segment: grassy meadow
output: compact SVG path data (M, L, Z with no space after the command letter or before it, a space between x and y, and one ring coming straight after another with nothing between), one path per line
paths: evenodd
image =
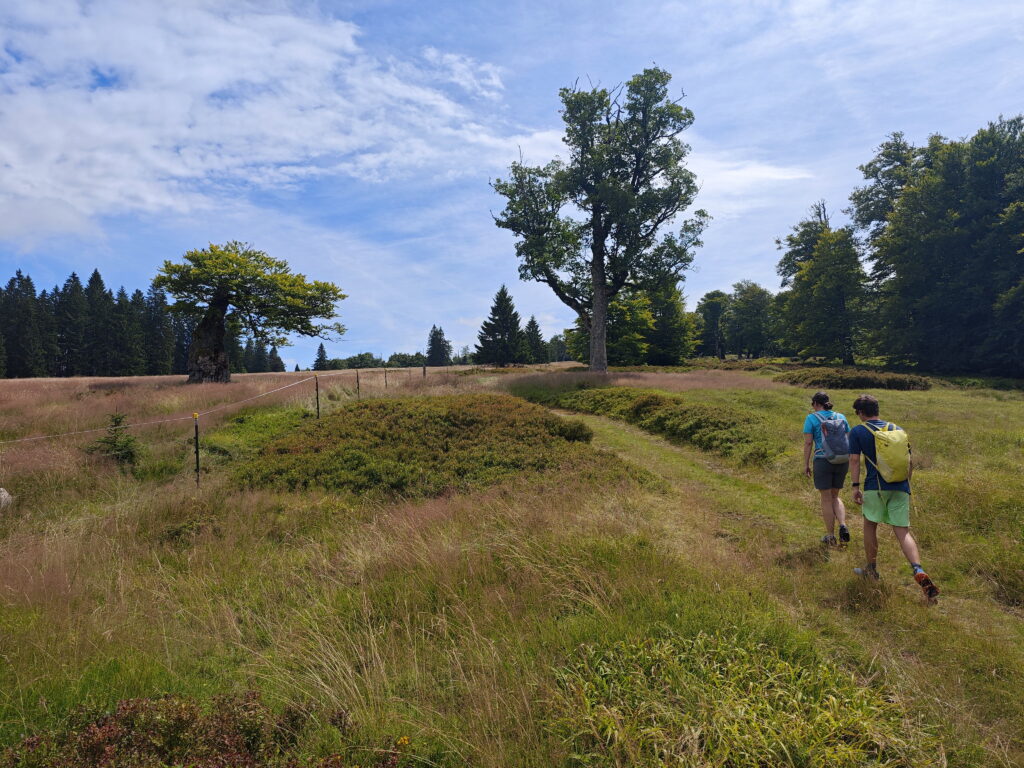
M909 429L916 457L914 526L926 567L944 592L937 606L926 607L890 535L880 539L880 584L857 582L850 569L860 563L860 517L849 502L853 545L845 551L822 551L815 493L802 475L800 430L810 392L763 371L623 372L599 379L583 373L399 372L385 391L379 372L363 377L357 401L352 373L321 381L322 419L315 419L311 382L203 416L201 487L191 474L191 419L134 430L143 451L132 468L84 451L96 434L0 446L0 484L17 497L0 519L0 766L537 766L1007 766L1024 764L1024 477L1024 393L940 384L923 391L877 391L885 416ZM102 427L113 411L135 423L203 411L259 395L307 374L243 375L230 385L189 386L167 379L0 381L0 439ZM835 390L836 409L846 412L858 391Z

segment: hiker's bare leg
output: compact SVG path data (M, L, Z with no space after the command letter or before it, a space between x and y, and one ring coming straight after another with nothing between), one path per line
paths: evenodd
M877 538L877 523L876 523L865 518L863 522L863 532L866 563L875 563L877 558L878 545Z
M834 517L838 522L840 526L846 526L846 509L839 495L841 489L831 489L832 500Z
M893 526L893 531L908 562L912 564L920 563L920 557L918 547L914 538L908 527L901 527Z
M835 520L834 499L831 489L821 490L821 512L826 532L830 536L835 534Z

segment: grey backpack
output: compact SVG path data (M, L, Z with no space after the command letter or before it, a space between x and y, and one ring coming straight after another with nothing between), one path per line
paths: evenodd
M813 413L820 420L822 436L822 449L826 460L833 464L844 464L849 462L850 449L846 422L839 414L833 413L831 417L826 418L819 412Z

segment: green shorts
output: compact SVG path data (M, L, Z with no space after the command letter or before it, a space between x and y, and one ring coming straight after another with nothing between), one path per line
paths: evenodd
M864 498L862 509L863 516L868 520L878 524L886 524L901 527L910 527L910 494L904 491L866 490L862 493Z

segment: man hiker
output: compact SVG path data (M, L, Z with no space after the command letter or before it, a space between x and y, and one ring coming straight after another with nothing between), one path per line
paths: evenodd
M821 513L826 533L822 538L822 543L829 547L837 546L840 541L844 545L850 541L850 535L846 523L846 509L839 495L846 477L850 459L848 437L850 428L845 416L832 410L833 405L827 393L820 390L811 397L813 412L807 415L803 426L805 475L813 478L814 486L820 493ZM835 535L835 523L839 523L839 541ZM811 461L813 447L813 467Z
M911 449L905 431L879 417L879 402L875 397L865 394L856 399L853 405L854 411L863 423L855 427L850 434L850 470L855 502L863 507L866 566L854 569L855 573L865 578L879 580L876 561L878 547L877 528L880 523L890 525L900 546L912 569L915 581L920 585L927 599L934 604L940 592L921 566L918 546L910 530L910 477L912 473ZM863 490L860 486L861 455L866 460L867 466Z

